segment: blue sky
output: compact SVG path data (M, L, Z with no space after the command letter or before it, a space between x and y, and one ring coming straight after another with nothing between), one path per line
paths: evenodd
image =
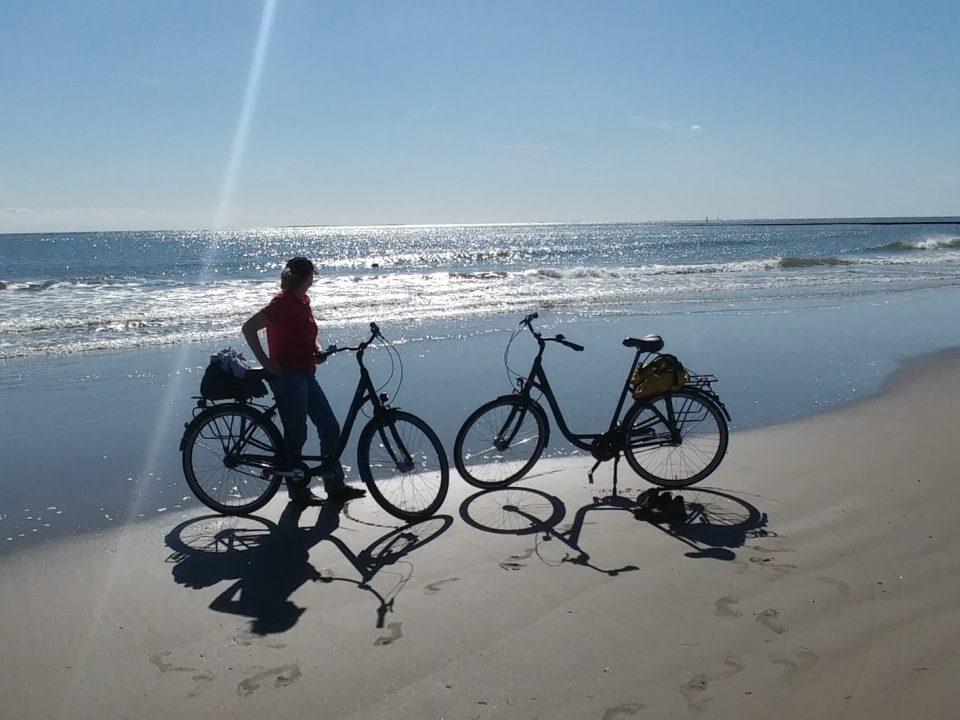
M612 1L332 2L317 0L142 0L0 1L0 232L340 224L655 220L960 214L960 57L956 45L960 2L616 2Z

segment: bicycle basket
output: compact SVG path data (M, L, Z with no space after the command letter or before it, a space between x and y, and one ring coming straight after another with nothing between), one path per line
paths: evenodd
M630 379L633 397L638 399L678 389L688 382L689 376L687 371L675 356L667 354L661 354L656 359L634 371Z
M261 397L267 394L267 389L263 380L251 377L238 377L222 368L220 364L212 361L205 371L201 381L200 392L202 397L209 400L248 399L252 397Z

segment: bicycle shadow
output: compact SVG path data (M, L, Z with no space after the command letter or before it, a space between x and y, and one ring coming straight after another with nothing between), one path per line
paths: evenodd
M768 530L769 520L767 513L761 511L741 496L711 487L688 487L673 491L653 488L640 494L634 504L634 514L638 520L646 522L692 548L685 557L735 560L736 554L730 549L742 547L748 539L775 536L775 532ZM672 497L683 498L682 510L675 505L671 508L666 501Z
M584 566L611 577L640 569L634 565L605 569L594 563L590 554L581 546L581 535L590 513L612 511L629 512L638 520L653 526L691 547L685 556L691 558L708 558L729 561L737 557L731 548L741 547L750 538L776 534L766 529L768 517L743 498L712 488L684 488L684 514L649 512L649 494L660 494L656 489L641 494L635 499L623 495L594 496L591 502L577 509L572 522L563 527L558 527L568 511L560 498L543 491L520 486L506 488L479 492L467 498L460 506L460 516L468 525L485 532L520 535L537 534L534 553L546 564L555 565L567 563ZM549 560L541 553L542 543L558 541L570 550L559 562Z
M185 521L171 530L164 540L173 551L166 561L174 563L172 574L174 581L191 589L203 589L231 579L235 581L209 604L210 610L250 618L250 631L259 635L281 633L295 626L306 609L295 604L290 596L307 582L345 582L373 595L377 602L376 627L383 628L388 613L393 612L395 599L413 573L413 564L402 560L414 550L434 540L452 525L451 516L435 516L423 521L391 530L355 554L334 532L340 527L340 505L328 501L322 508L313 527L300 527L298 522L304 510L289 502L276 524L259 516L233 517L210 515ZM310 549L324 541L333 543L358 573L359 579L320 572L309 562ZM386 567L403 564L392 587L381 593L369 582Z

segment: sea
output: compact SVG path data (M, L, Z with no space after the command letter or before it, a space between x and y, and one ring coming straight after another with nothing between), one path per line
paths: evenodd
M960 287L960 218L857 219L607 224L452 225L349 227L292 227L221 231L92 232L0 235L0 359L123 350L236 337L237 327L277 291L279 272L288 258L299 254L314 260L318 274L310 295L321 328L334 331L375 321L397 329L397 341L416 340L426 333L460 335L465 326L482 333L484 318L544 310L569 319L626 316L687 315L782 309L798 302L828 305L861 297Z

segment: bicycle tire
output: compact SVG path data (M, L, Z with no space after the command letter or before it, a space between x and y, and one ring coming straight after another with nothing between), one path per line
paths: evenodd
M443 503L447 493L449 482L449 468L446 454L436 433L421 419L405 411L389 410L380 416L369 421L364 427L359 438L357 451L359 473L371 494L381 507L395 517L408 521L425 519L433 515Z
M473 412L461 426L454 443L454 460L456 468L466 482L481 489L495 489L507 486L525 476L541 456L546 443L546 419L540 409L527 399L519 397L501 397L486 403ZM504 433L509 436L509 441L503 438ZM526 424L531 417L533 425Z
M712 399L694 388L683 388L639 401L626 414L623 426L626 430L625 456L631 468L643 478L656 485L675 488L693 485L710 475L719 465L726 453L729 439L729 430L722 411ZM672 433L667 422L667 403L671 403L677 422L677 436Z
M283 479L274 473L266 473L264 469L244 465L228 466L228 458L250 448L264 456L276 456L283 443L282 437L273 423L264 419L260 412L241 405L231 404L211 407L201 413L187 426L181 443L183 471L191 491L204 505L224 515L245 515L262 507L277 493Z

